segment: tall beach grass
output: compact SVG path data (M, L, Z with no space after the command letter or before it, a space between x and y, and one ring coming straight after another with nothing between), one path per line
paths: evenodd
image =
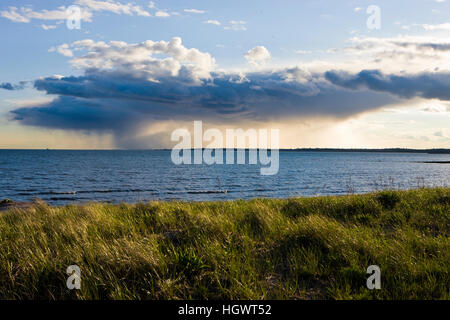
M404 191L385 191L363 195L285 199L262 199L219 202L157 202L117 205L97 203L52 207L42 202L37 202L28 208L12 208L0 214L0 299L449 299L450 227L450 187ZM368 290L366 286L366 270L369 265L378 265L381 269L381 290ZM66 268L75 264L81 269L81 290L68 290Z

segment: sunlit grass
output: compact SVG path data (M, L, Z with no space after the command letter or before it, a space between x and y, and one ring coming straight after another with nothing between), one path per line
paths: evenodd
M405 191L386 191L374 194L275 200L261 199L242 201L191 203L179 202L158 202L116 205L95 203L77 206L53 207L38 202L29 208L14 208L0 214L0 299L297 299L449 299L450 227L450 188ZM66 288L66 268L74 263L81 268L81 291L71 291ZM366 270L369 265L379 265L382 273L382 290L366 289Z

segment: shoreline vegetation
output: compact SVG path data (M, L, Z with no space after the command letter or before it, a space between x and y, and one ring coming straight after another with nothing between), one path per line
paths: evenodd
M262 199L216 202L155 202L132 204L117 204L93 203L52 207L40 201L31 204L15 206L7 200L2 204L11 206L0 214L0 299L273 299L450 299L449 276L450 246L450 188L424 188L405 191L382 191L368 194L285 199ZM366 288L367 268L371 265L378 265L381 270L381 290L370 290ZM66 268L71 265L79 265L81 273L81 290L68 290Z

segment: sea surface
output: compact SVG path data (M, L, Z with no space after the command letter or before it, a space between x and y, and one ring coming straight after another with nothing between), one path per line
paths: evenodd
M450 186L450 164L440 163L423 163L427 161L450 161L450 154L392 153L335 152L300 152L280 151L279 168L278 174L271 176L264 176L260 174L261 165L237 165L174 165L171 160L171 150L135 151L65 151L43 150L0 150L0 199L8 198L17 201L29 201L38 198L52 204L59 205L77 202L102 201L115 203L173 199L191 201L245 199L260 197L281 198L300 196L331 195L341 195L349 193L363 193L389 188L404 189L433 186Z

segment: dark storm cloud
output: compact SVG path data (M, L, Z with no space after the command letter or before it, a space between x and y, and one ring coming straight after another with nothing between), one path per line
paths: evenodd
M261 72L248 74L244 76L236 74L212 74L212 78L199 84L193 84L177 77L170 77L153 81L147 81L116 72L98 72L90 71L80 77L47 78L36 80L34 84L37 89L59 97L46 105L29 108L23 108L12 111L16 120L26 125L54 128L82 130L110 130L123 134L149 122L159 120L185 120L194 119L239 121L247 119L264 121L270 119L300 117L327 117L344 118L397 101L396 97L367 90L356 91L337 87L324 80L318 75L303 75L298 68L273 72Z
M307 117L320 117L343 118L349 117L409 98L418 97L450 100L450 75L446 73L426 73L415 75L386 75L376 70L366 70L356 74L337 71L330 71L323 74L309 74L298 68L280 70L276 72L256 72L245 75L222 73L212 73L211 78L198 83L187 81L188 77L179 76L160 78L156 81L150 81L118 71L88 70L83 77L50 77L37 80L33 83L36 89L57 96L56 100L44 105L13 110L14 119L25 125L72 130L99 131L107 131L113 133L118 141L132 141L137 132L150 123L162 120L202 120L214 122L238 122L248 120L261 121Z
M420 43L402 42L398 41L400 42L392 42L401 47L407 48L410 47L414 47L419 50L422 49L431 49L437 51L444 51L442 52L450 51L450 43L444 43L424 42Z
M140 145L141 141L136 140L143 128L150 124L163 120L202 120L214 123L236 123L248 120L263 121L313 117L342 119L415 97L450 100L450 73L425 73L414 75L387 75L375 70L365 70L355 74L338 71L329 71L324 74L310 74L298 68L293 68L270 72L255 72L244 75L225 73L211 73L211 77L196 83L183 76L161 77L155 82L134 76L122 71L87 70L83 76L57 77L42 78L34 82L35 89L57 96L53 101L44 105L17 109L12 111L15 120L25 125L70 130L81 130L89 132L108 132L113 134L118 146L127 147Z
M45 105L29 108L28 107L17 109L11 112L15 115L15 119L26 125L50 128L55 128L77 130L97 130L101 131L110 129L109 123L113 122L117 123L117 119L122 119L126 122L127 111L123 112L120 108L115 108L113 103L107 106L106 100L98 101L75 97L60 96L51 102Z
M5 82L4 83L0 83L0 89L10 90L11 91L16 90L20 90L24 88L25 82L21 82L21 83L17 85Z
M387 75L377 70L364 70L356 74L350 74L346 72L336 71L329 71L325 73L325 78L332 83L343 88L355 90L362 90L367 89L378 92L386 92L401 98L411 98L418 97L430 99L450 100L450 73L443 72L441 73L424 73L413 75Z

